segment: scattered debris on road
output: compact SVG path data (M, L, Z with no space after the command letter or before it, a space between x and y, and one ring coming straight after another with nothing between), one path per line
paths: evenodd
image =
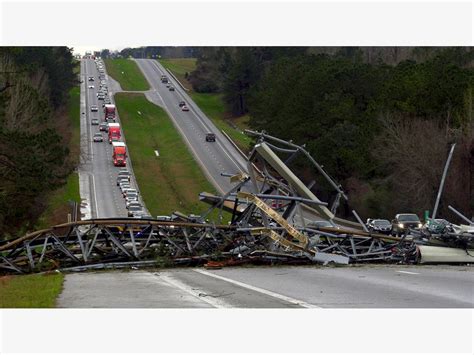
M222 196L202 192L199 198L212 206L202 216L188 215L177 212L166 218L132 218L94 219L62 224L15 239L0 242L0 270L4 273L27 273L61 269L65 271L112 268L134 268L151 266L202 265L209 269L246 264L338 264L384 262L405 264L424 263L474 263L474 226L468 225L439 228L432 223L423 228L406 228L400 237L367 231L360 219L358 223L338 218L335 214L341 198L348 199L340 187L302 147L261 133L249 132L258 136L258 141L248 158L248 171L227 175L235 186ZM288 167L288 162L302 153L337 192L337 197L331 207L316 197L311 191ZM206 220L217 209L221 221L210 223ZM231 223L221 223L224 210L231 214ZM289 155L284 161L277 153Z

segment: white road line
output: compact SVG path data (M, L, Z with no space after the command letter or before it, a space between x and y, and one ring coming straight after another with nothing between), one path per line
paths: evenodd
M200 273L204 275L225 281L247 289L267 295L287 302L298 305L304 308L322 308L294 298L276 293L271 291L260 288L234 280L199 269L193 269L193 271Z
M217 190L220 190L223 195L225 192L220 185L219 185L198 155L193 146L180 126L176 119L168 108L165 102L162 98L158 91L155 87L152 82L149 82L151 87L153 88L162 101L164 106L163 107L167 113L171 120L174 126L180 131L181 135L187 143L188 147L190 148L193 153L194 157L197 159L205 173L212 181ZM143 72L146 78L145 70L142 70L142 74ZM142 68L139 66L140 70Z
M200 294L207 294L204 291L191 287L176 279L169 275L165 275L161 273L162 274L155 275L168 284L177 288L197 298L201 301L205 302L216 308L234 308L232 305L226 302L221 299L217 299L212 297L201 297Z
M242 168L240 167L239 163L234 160L234 158L229 155L226 151L226 150L221 143L217 140L216 139L217 146L219 146L221 150L237 168L238 172L242 172ZM209 131L210 129L204 121L204 119L202 118L200 113L190 104L189 105L190 107L196 117L198 122L204 127L205 131ZM190 100L186 99L182 93L178 90L177 92L180 97L181 95L181 99L182 99L189 102L187 103L193 103L200 109L189 96ZM152 61L155 66L160 72L161 74L161 71L159 67L159 63L155 60ZM218 130L216 126L211 122L212 127L211 128ZM201 114L205 115L203 112Z
M97 202L96 190L95 177L93 173L92 175L93 187L94 193L94 197L96 212L96 218L99 218L99 208Z
M398 271L396 272L400 273L415 275L419 275L419 273L406 271Z

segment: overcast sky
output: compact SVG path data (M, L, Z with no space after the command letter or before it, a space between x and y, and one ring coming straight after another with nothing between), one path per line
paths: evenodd
M121 46L117 47L113 46L112 47L102 46L93 46L95 45L87 46L80 46L68 45L68 47L72 47L74 50L74 54L79 54L84 55L86 51L99 51L103 49L107 48L112 51L117 50L121 50L125 48L125 46ZM138 45L136 46L128 46L131 47L139 47Z

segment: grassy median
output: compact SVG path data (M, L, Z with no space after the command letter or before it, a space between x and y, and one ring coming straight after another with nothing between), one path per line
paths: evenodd
M122 89L128 91L145 91L149 89L149 85L147 81L134 61L127 59L105 59L105 63L107 71L107 73L120 83Z
M141 94L117 93L115 98L126 141L129 154L131 158L136 179L145 203L152 216L161 215L168 215L177 210L186 213L201 213L210 207L198 201L198 194L203 191L214 192L216 191L206 178L200 167L191 154L165 111L150 102ZM159 156L156 156L155 151L159 151Z
M242 133L244 129L248 128L247 123L249 118L247 115L236 118L230 118L226 119L226 112L222 94L216 93L198 93L193 91L192 87L185 77L186 72L190 73L195 69L196 61L194 58L174 58L172 59L159 59L160 63L166 68L170 70L187 89L189 94L193 100L206 115L211 119L218 129L223 130L242 150L247 151L251 142L250 138ZM237 127L237 129L228 123L231 122Z
M58 272L53 274L11 276L6 276L0 277L0 308L50 308L55 307L56 299L62 289L62 285L64 276Z

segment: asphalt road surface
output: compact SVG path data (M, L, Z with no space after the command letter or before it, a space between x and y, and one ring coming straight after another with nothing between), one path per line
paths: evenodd
M58 300L58 307L75 308L338 308L474 308L474 274L472 266L439 266L364 265L366 266L336 267L308 266L304 267L252 267L226 268L218 270L207 270L200 268L152 270L144 270L76 273L66 275L64 289Z
M233 185L229 182L229 178L221 176L221 173L235 174L247 170L246 160L242 156L224 136L205 115L180 86L156 60L144 59L136 59L137 64L150 84L150 91L146 94L149 100L165 109L182 135L184 140L212 183L220 193L224 193L231 189ZM169 91L165 84L161 83L161 78L162 74L167 75L176 91ZM205 135L210 132L216 134L216 142L205 142ZM185 101L190 110L184 113L178 105L180 101Z
M152 102L164 108L182 136L188 147L206 174L209 180L222 195L227 192L235 185L230 183L229 178L221 175L221 173L235 174L242 171L248 172L247 161L203 112L199 108L179 84L158 61L150 59L134 59L150 85L150 89L146 94L147 98ZM302 210L302 215L306 223L322 219L310 211ZM161 83L161 75L166 75L176 91L169 91L165 84ZM205 135L208 131L216 134L217 142L205 142ZM180 101L185 101L190 110L184 113L178 105ZM293 223L302 223L298 213ZM242 189L247 192L250 188L250 184Z
M102 106L103 101L97 99L97 94L100 83L98 70L94 61L90 59L83 59L81 63L81 78L83 82L81 90L81 110L81 165L79 169L80 178L81 196L85 201L85 219L89 218L88 211L91 218L127 217L127 212L124 199L116 183L117 172L119 168L114 166L112 162L112 145L108 143L106 131L102 133L105 142L93 143L93 134L100 131L97 125L91 125L91 120L96 117L100 122L104 122L104 114ZM113 104L113 90L117 87L117 83L110 84L107 76L109 96ZM127 157L127 168L132 172L132 186L138 189L133 173L130 161ZM98 112L91 112L91 105L98 105ZM94 77L95 81L87 81L90 76ZM115 121L120 122L118 113ZM95 88L88 88L91 84ZM122 131L122 140L125 139Z

